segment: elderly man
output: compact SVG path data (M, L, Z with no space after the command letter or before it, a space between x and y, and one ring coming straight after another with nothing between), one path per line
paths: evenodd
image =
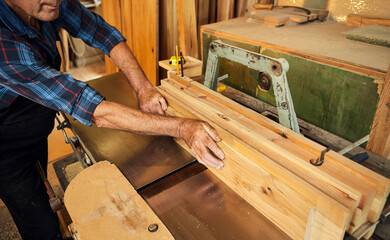
M23 239L61 239L58 227L58 220L51 210L45 188L35 168L36 161L40 161L43 167L47 165L47 136L52 131L56 111L60 111L71 115L80 122L90 126L93 122L99 127L106 127L143 134L158 135L166 135L183 138L200 162L219 169L223 166L224 155L216 143L220 138L214 129L207 123L195 120L163 116L168 104L153 86L149 83L133 55L125 43L123 36L100 17L88 11L76 0L4 0L0 0L0 197L8 207ZM100 94L85 83L75 80L70 75L59 73L60 59L56 44L59 28L65 28L72 36L80 38L89 45L103 50L125 74L138 97L140 110L107 101Z

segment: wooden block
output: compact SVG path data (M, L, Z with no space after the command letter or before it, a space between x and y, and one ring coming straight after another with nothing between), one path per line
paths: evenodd
M186 61L186 62L183 67L184 71L184 75L187 77L193 77L202 75L202 72L203 62L197 59L190 56L186 56L184 57ZM176 66L174 66L169 64L169 60L161 60L163 61L159 61L159 66L167 70L168 71L176 71Z
M372 193L366 193L366 194L359 206L363 212L357 212L361 217L362 219L369 214L369 221L376 221L378 215L374 215L379 213L379 214L388 195L390 180L381 176L350 160L338 154L331 152L325 156L325 161L336 169L340 169L340 175L345 178L347 182L355 181L354 185L359 185L359 182L367 182L370 188L375 187L376 191L375 197L372 201ZM169 77L180 83L184 86L190 86L208 97L208 101L213 100L219 102L228 108L242 114L242 117L250 119L263 126L271 130L286 139L291 141L304 150L311 152L316 156L319 156L320 152L326 148L316 143L265 117L231 100L226 98L219 94L204 87L204 86L192 81L187 78L182 78L172 74L168 74ZM352 227L356 227L362 222L355 219L356 223ZM371 204L369 213L367 213L367 207L369 207L371 201ZM347 175L350 176L348 181ZM334 177L338 178L341 176L336 176ZM360 188L359 186L354 187Z
M219 144L225 153L227 157L225 161L225 166L221 171L213 169L209 169L252 205L266 216L283 230L295 239L342 239L346 226L350 220L351 214L346 208L320 191L291 173L265 156L248 146L240 140L235 138L217 125L214 125L224 140ZM180 96L180 100L175 98L175 93L171 94L162 85L158 88L168 100L170 107L167 112L176 116L195 118L201 117L199 113L192 111L190 107L184 105L186 101ZM336 223L329 220L330 212L333 212L331 217ZM294 223L294 227L290 226L292 220ZM184 143L183 147L187 148ZM315 209L312 204L316 205ZM341 224L342 227L336 224Z
M165 226L158 218L143 199L138 194L116 166L105 161L95 164L79 173L76 177L70 184L65 193L65 205L81 240L116 239L174 239ZM148 231L149 224L158 224L158 230L155 232Z

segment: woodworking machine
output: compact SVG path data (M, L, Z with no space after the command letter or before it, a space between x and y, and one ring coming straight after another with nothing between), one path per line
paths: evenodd
M287 235L216 177L205 167L197 162L192 155L181 147L171 137L157 136L146 136L115 130L86 126L65 116L65 121L59 123L59 129L70 128L76 137L70 137L64 132L66 142L71 144L77 159L67 163L68 167L72 165L78 165L79 171L94 163L106 160L116 165L127 179L144 199L169 230L175 239L291 239ZM205 78L205 85L215 90L218 82L218 63L220 58L224 58L246 65L251 68L266 73L265 80L273 83L278 113L282 124L298 132L299 128L285 74L288 69L288 63L282 59L275 59L241 49L216 41L211 44ZM131 107L138 107L136 94L130 86L125 76L121 72L90 81L89 84L96 89L110 101L121 103ZM61 166L62 171L55 169L64 191L73 176L67 170L67 166ZM318 164L326 153L324 150L316 163ZM77 230L72 229L73 233L77 236Z
M120 131L86 126L68 117L69 125L75 134L79 144L83 150L77 154L85 161L85 153L92 163L107 160L115 164L162 221L176 239L242 239L243 235L247 239L272 239L290 239L289 237L216 177L205 167L197 162L192 155L182 148L171 137L155 136L144 136ZM137 99L126 78L121 72L88 82L91 86L101 92L108 100L117 102L137 108ZM62 181L61 185L66 189L67 181ZM63 177L59 176L60 182ZM66 170L66 166L61 168ZM57 170L57 175L61 175Z

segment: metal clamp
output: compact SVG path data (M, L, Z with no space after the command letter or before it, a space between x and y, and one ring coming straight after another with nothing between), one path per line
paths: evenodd
M310 162L312 165L317 166L321 166L323 164L325 156L326 153L331 150L328 146L327 148L322 151L321 150L320 157L316 159L311 159Z

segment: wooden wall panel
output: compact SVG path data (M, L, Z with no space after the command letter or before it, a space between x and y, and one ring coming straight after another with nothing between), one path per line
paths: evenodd
M160 9L159 22L159 39L160 53L159 51L160 60L168 59L175 54L175 46L179 44L178 29L177 23L177 19L176 0L161 0L159 5Z
M158 37L159 15L158 0L144 0L140 1L134 0L132 2L132 13L130 17L132 18L131 32L132 40L132 50L140 65L150 82L154 85L158 85L158 64L159 54L158 56L159 48L158 43L159 35ZM122 24L128 24L127 22Z
M140 65L150 82L155 85L158 84L158 53L159 49L158 42L159 37L158 32L159 17L158 8L159 10L158 0L145 0L141 1L125 0L102 0L102 14L104 19L110 24L120 30L127 40L128 45L137 59ZM113 73L118 71L118 70L114 63L106 56L106 73Z
M234 14L234 0L218 0L217 3L217 22L227 20L233 18Z
M102 0L101 3L102 13L102 17L111 25L115 27L120 31L122 30L121 27L121 17L119 9L120 9L120 2L117 0ZM105 56L105 61L106 73L109 74L113 73L118 72L118 68L116 66L109 57Z
M184 56L191 56L199 59L199 51L197 31L196 0L177 0L177 14L179 35L180 49Z

